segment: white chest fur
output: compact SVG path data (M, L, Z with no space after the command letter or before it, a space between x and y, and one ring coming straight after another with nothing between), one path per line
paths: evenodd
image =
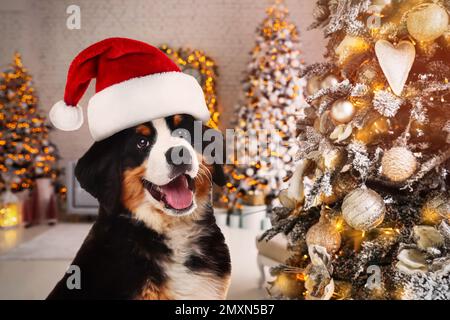
M165 265L165 269L168 279L167 288L173 299L223 299L226 297L229 281L228 277L223 278L218 277L212 273L206 272L195 272L187 268L184 264L193 253L201 257L203 254L196 245L196 241L200 235L201 230L197 225L190 223L183 223L177 225L167 233L167 243L173 252L172 260Z

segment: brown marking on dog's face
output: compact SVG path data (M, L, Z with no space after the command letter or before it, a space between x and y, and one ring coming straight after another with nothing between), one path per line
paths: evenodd
M136 132L139 134L147 137L151 135L152 133L152 129L149 127L143 124L141 125L140 125L136 128Z
M179 114L176 115L172 117L174 118L172 119L174 126L179 126L180 124L183 120L183 116Z
M203 203L208 199L209 195L210 192L212 188L211 175L211 168L206 165L202 164L201 163L199 172L197 176L194 180L195 184L195 196L197 203Z
M157 287L151 284L147 284L144 288L141 293L137 298L139 300L173 300L170 296L169 292L168 291L164 286L160 287Z
M142 178L145 172L146 168L146 161L144 164L138 167L131 169L125 170L123 178L123 182L122 189L123 189L122 196L122 202L125 207L132 212L134 212L144 200L144 187L142 183Z

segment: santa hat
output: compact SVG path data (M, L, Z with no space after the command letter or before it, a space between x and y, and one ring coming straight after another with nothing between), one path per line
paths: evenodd
M69 68L65 90L64 99L53 106L49 115L51 121L56 128L66 131L71 131L79 129L83 122L83 113L78 103L89 85L91 79L96 78L96 94L90 98L87 109L89 129L93 138L97 141L104 139L122 130L151 120L176 114L189 114L202 121L207 121L210 115L206 105L202 89L194 77L185 74L162 52L154 47L139 41L123 38L110 38L96 43L79 53Z

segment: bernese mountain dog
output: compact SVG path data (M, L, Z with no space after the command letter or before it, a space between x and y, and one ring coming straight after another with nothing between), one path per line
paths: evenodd
M207 164L203 155L204 142L197 147L186 134L194 135L194 120L193 116L182 114L154 120L122 131L106 139L94 143L76 165L75 174L82 187L99 201L100 206L98 218L83 243L72 263L79 267L81 275L81 289L69 289L66 282L71 275L66 273L49 295L47 299L225 299L228 290L231 268L229 251L222 234L215 222L211 200L212 182L222 186L226 181L221 163Z

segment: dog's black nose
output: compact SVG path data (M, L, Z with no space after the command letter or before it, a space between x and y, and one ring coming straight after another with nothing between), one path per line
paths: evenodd
M166 159L167 163L173 167L177 174L185 172L191 170L192 166L192 158L191 154L187 148L183 146L177 146L168 149L165 154Z

